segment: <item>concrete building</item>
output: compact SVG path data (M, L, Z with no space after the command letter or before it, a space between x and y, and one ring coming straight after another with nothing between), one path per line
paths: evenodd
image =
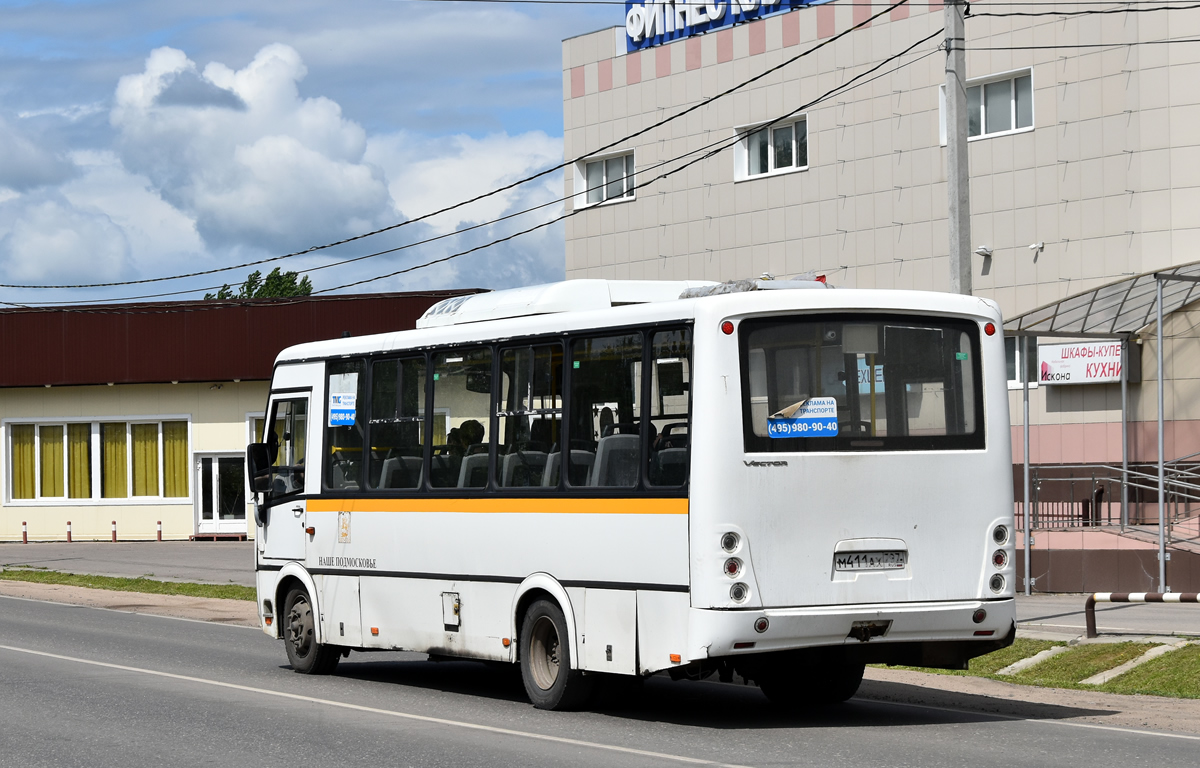
M283 348L307 341L408 329L429 306L460 291L246 300L0 310L0 356L11 363L0 372L0 443L4 470L0 484L0 541L67 540L109 540L114 529L121 540L156 539L160 522L163 539L246 537L253 534L244 467L244 447L262 434L265 406L275 357Z
M567 277L728 279L816 272L838 287L948 289L947 167L943 124L944 10L939 3L886 6L847 2L748 4L721 0L703 6L707 22L671 3L627 3L610 28L563 41L564 151L568 159L596 153L567 167L565 189L573 215L566 220ZM1200 33L1200 10L1095 14L1073 2L1021 6L978 1L966 23L974 294L996 300L1010 318L1139 274L1200 261L1200 46L1171 43ZM1156 547L1135 529L1115 537L1099 518L1113 513L1112 469L1122 466L1121 388L1109 383L1035 386L1031 399L1031 450L1041 502L1065 504L1062 519L1038 532L1032 564L1038 590L1148 589L1158 569ZM1171 314L1165 324L1166 460L1200 453L1200 336L1193 304ZM1158 460L1155 327L1149 320L1131 334L1141 365L1128 389L1128 460L1144 470ZM1169 566L1174 589L1200 584L1200 564L1186 538L1197 536L1194 504L1177 495L1176 554ZM1019 500L1022 447L1019 349L1014 339L1011 366L1014 472ZM1156 496L1134 488L1131 513L1138 522L1156 508ZM1111 485L1098 499L1088 473ZM1041 338L1043 356L1064 339Z

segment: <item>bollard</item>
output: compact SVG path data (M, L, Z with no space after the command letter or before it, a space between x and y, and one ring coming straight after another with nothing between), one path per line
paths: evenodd
M162 541L162 525L161 521L157 521L157 541L160 542Z
M111 542L116 543L117 541L117 524L115 520L112 523Z
M23 521L22 525L23 529L22 534L22 543L27 545L28 541L27 526L27 522Z
M66 541L71 544L72 541L72 528L71 521L67 521L67 536Z

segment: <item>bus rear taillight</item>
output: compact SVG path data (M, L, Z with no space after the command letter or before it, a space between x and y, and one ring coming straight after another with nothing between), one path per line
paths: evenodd
M972 621L977 624L983 622L987 617L987 613L985 609L981 608L975 611L972 616Z
M1008 562L1008 558L1007 553L1003 550L996 550L992 557L992 562L995 568L1000 569L1004 568Z
M724 564L724 573L731 578L735 578L741 573L743 564L742 561L737 558L728 558Z

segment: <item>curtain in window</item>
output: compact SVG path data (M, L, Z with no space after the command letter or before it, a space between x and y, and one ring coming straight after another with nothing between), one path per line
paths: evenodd
M100 425L101 431L101 474L102 498L123 498L128 496L127 475L126 423L104 423Z
M35 497L35 429L33 425L12 425L10 429L11 439L12 499L31 499Z
M67 429L67 458L68 472L67 483L68 497L73 498L91 498L90 458L91 438L91 424L68 424Z
M65 496L63 470L64 459L63 450L63 427L59 425L52 425L39 427L40 467L40 496L45 497L60 497Z
M164 449L163 453L164 497L186 497L188 493L188 478L189 474L187 421L163 422L163 437Z
M132 424L131 428L132 444L132 468L133 496L159 496L158 457L158 424Z

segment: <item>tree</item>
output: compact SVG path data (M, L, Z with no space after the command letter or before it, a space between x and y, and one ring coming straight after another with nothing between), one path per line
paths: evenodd
M249 299L306 296L312 293L313 287L308 277L298 280L298 273L294 271L282 272L277 266L263 279L260 271L251 272L235 294L229 285L225 285L215 294L206 294L204 298L208 300L214 299L223 300L233 299L240 300Z

